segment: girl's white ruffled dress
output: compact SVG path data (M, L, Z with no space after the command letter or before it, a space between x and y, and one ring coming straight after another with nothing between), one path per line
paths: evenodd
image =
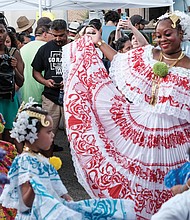
M61 198L62 195L67 193L67 191L54 167L50 164L48 159L41 155L26 152L16 157L13 162L8 174L11 183L6 185L0 198L0 203L4 207L17 209L17 215L15 220L72 220L99 219L136 219L133 202L131 200L97 199L86 200L75 202L67 202ZM20 186L27 181L30 181L34 191L35 197L32 208L27 207L22 200Z
M114 58L110 71L110 78L108 75L100 59L97 54L93 44L87 36L77 41L63 47L63 65L65 89L64 107L65 113L68 136L74 163L78 179L83 186L92 198L96 197L103 198L119 198L132 199L135 203L135 210L139 219L149 219L161 206L166 201L172 196L171 191L166 188L163 183L164 177L170 170L181 166L186 160L186 154L190 139L190 70L178 67L172 67L166 77L161 80L157 96L157 104L154 106L149 104L152 96L152 67L157 61L153 59L152 50L152 46L150 45L130 51L125 54L117 54Z

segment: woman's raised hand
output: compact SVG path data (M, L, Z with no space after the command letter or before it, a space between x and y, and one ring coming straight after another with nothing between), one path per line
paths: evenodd
M131 22L130 18L128 18L127 23L129 29L132 29L134 27L132 23Z
M94 44L98 44L96 43L101 40L101 31L96 30L98 29L93 28L93 33L91 34L89 33L86 35L91 36L92 40Z
M127 29L128 27L128 20L129 19L125 20L120 19L117 25L116 30L118 31L122 29Z

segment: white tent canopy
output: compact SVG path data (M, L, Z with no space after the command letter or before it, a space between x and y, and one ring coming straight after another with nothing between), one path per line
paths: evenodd
M171 6L171 8L174 3L173 0L90 0L38 0L0 0L0 7L1 11L10 10L37 10L35 9L52 10L60 9L67 10L76 10L80 9L93 10L109 9L128 8L145 8L158 7Z

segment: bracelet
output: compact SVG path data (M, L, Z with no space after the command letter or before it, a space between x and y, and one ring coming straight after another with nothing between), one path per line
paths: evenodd
M96 45L99 49L105 42L104 40L103 40L101 40L97 42Z

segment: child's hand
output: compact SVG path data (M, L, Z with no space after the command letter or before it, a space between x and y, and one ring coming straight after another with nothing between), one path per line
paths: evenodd
M60 196L68 202L74 201L73 200L73 199L69 194L65 194L62 196Z

